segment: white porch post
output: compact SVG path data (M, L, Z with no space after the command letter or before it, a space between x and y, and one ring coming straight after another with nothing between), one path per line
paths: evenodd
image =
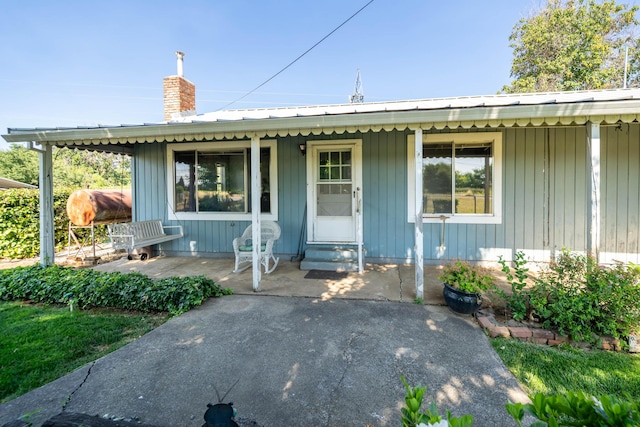
M252 261L253 273L253 288L254 292L260 291L261 273L261 265L260 261L261 249L260 199L261 193L260 153L260 139L257 135L251 138L251 198L252 220L252 239L253 257Z
M600 224L600 125L595 123L587 122L587 187L589 198L587 208L587 249L588 253L595 257L596 262L599 262Z
M424 282L423 249L423 169L422 165L423 147L423 130L419 128L415 130L415 146L414 150L415 172L415 192L414 196L415 200L415 244L414 248L415 262L415 276L416 298L423 298L424 292L423 286Z
M42 149L37 149L39 156L39 189L40 203L39 207L40 217L40 263L44 266L52 265L55 261L54 213L53 202L52 155L52 146L47 144L43 144Z

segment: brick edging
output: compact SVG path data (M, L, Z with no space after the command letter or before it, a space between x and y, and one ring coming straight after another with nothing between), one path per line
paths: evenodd
M561 335L557 332L545 329L525 325L517 326L511 326L500 324L491 317L481 312L477 312L475 315L476 320L490 338L494 338L498 337L509 338L514 338L521 341L553 346L557 346L564 343L570 344L572 346L583 348L589 348L594 347L590 343L578 341L574 341L567 337ZM604 350L617 351L621 351L622 347L618 339L610 337L600 337L597 347Z

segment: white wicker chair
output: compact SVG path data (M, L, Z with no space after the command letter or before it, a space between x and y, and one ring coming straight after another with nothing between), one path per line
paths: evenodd
M260 263L265 268L265 274L269 274L274 271L277 266L279 259L273 255L273 247L276 240L278 240L281 234L281 230L277 223L270 221L261 221L261 240ZM253 248L251 240L252 238L252 225L249 225L244 231L241 237L233 239L233 247L235 255L235 267L234 272L239 273L251 267L253 258ZM250 264L241 267L245 262ZM270 267L271 262L273 262L273 266Z

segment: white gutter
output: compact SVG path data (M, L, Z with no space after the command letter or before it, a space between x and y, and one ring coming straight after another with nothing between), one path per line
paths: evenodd
M111 144L189 141L225 136L241 137L328 133L336 131L348 132L376 130L409 129L440 129L447 126L468 128L475 127L563 125L574 124L582 125L588 122L607 124L638 121L640 114L640 99L627 100L602 101L560 104L523 105L429 110L395 111L297 117L253 119L249 118L240 120L160 124L86 129L10 129L8 135L2 135L7 142L23 142L27 141L57 143L64 145Z

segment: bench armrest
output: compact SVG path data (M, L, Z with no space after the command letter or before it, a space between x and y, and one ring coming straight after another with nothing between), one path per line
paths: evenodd
M181 236L183 236L184 235L183 230L183 226L181 225L177 225L173 226L163 226L163 230L174 229L179 229L179 232L177 233L171 233L174 234L178 234ZM167 234L169 234L168 232Z

